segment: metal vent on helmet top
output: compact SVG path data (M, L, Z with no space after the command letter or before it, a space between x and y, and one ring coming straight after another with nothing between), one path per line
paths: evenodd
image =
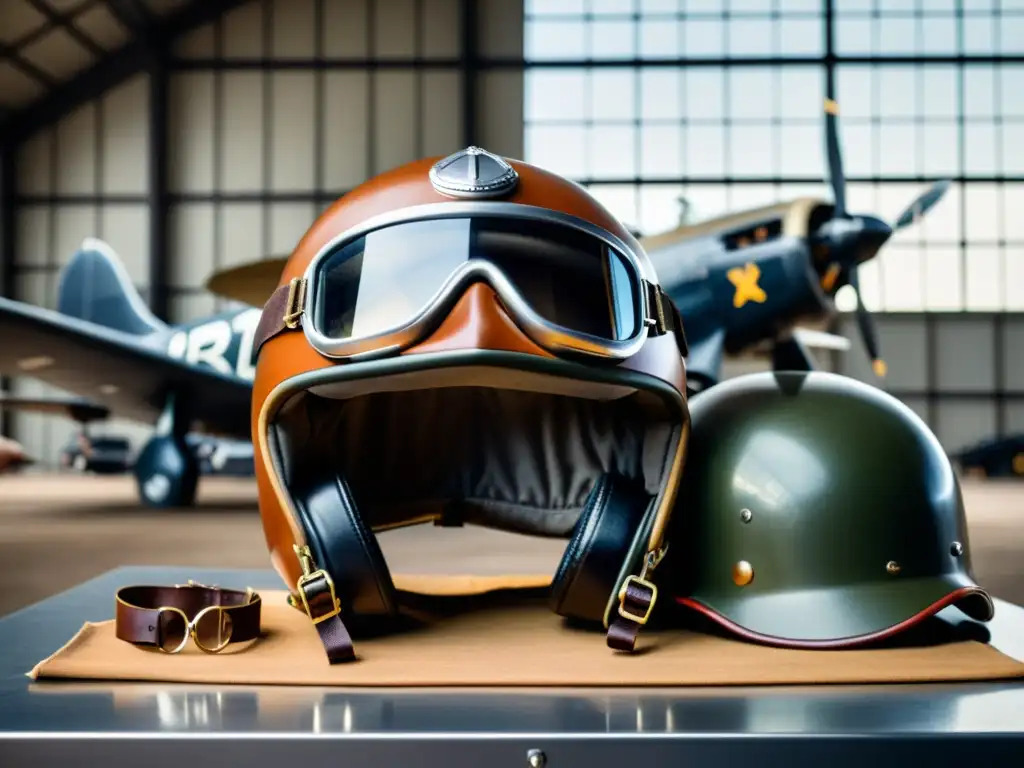
M512 192L518 184L519 177L514 168L502 158L477 147L471 146L437 162L429 171L429 178L435 189L442 194L456 198L479 199L502 197Z

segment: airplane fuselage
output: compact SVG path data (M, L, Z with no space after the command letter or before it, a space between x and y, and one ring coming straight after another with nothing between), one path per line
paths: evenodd
M697 342L713 332L724 332L723 346L726 352L735 353L758 342L769 339L806 318L825 316L831 309L809 257L807 242L801 237L781 236L774 240L737 249L724 248L719 238L708 237L676 243L651 255L662 283L679 308L691 342Z
M165 343L166 354L171 358L181 360L192 366L210 369L227 376L234 376L250 383L255 378L255 362L253 358L253 344L261 313L257 308L248 307L223 313L189 324L171 328Z

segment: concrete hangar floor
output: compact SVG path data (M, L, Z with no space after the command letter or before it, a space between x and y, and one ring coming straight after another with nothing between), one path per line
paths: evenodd
M43 599L120 565L152 565L243 568L270 568L257 509L254 480L204 477L195 509L158 511L139 506L132 478L26 474L0 478L0 609L0 616ZM381 545L393 573L444 573L456 562L463 573L554 573L566 542L537 539L476 528L442 528L419 526L380 534ZM1024 602L1024 482L963 480L975 576L995 596L1019 605Z

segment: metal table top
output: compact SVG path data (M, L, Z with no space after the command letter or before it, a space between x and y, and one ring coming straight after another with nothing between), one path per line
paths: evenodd
M280 589L279 577L272 571L129 567L117 569L0 620L0 765L88 758L88 762L128 759L139 750L138 738L174 741L173 751L147 750L146 766L181 765L184 753L192 764L263 765L320 755L335 762L399 762L409 765L513 765L616 764L631 760L752 760L759 765L792 765L828 760L837 765L921 762L925 748L928 764L991 764L992 759L1024 759L1024 682L847 686L602 689L369 689L56 681L31 681L25 673L71 638L85 622L113 618L113 594L119 586L136 583L182 583L189 579L235 588ZM995 648L1024 661L1024 609L998 600L996 618L987 626ZM953 608L940 615L950 622L968 621ZM528 749L543 749L543 756L527 761Z

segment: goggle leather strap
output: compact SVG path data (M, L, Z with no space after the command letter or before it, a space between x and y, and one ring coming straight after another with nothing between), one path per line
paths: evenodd
M647 302L653 324L651 332L655 335L661 335L671 332L675 335L682 357L687 357L689 350L681 316L677 307L667 293L658 285L645 281L645 285L647 296Z
M253 355L257 355L264 344L284 331L299 329L304 308L305 281L296 277L287 284L277 288L265 304L254 337Z

